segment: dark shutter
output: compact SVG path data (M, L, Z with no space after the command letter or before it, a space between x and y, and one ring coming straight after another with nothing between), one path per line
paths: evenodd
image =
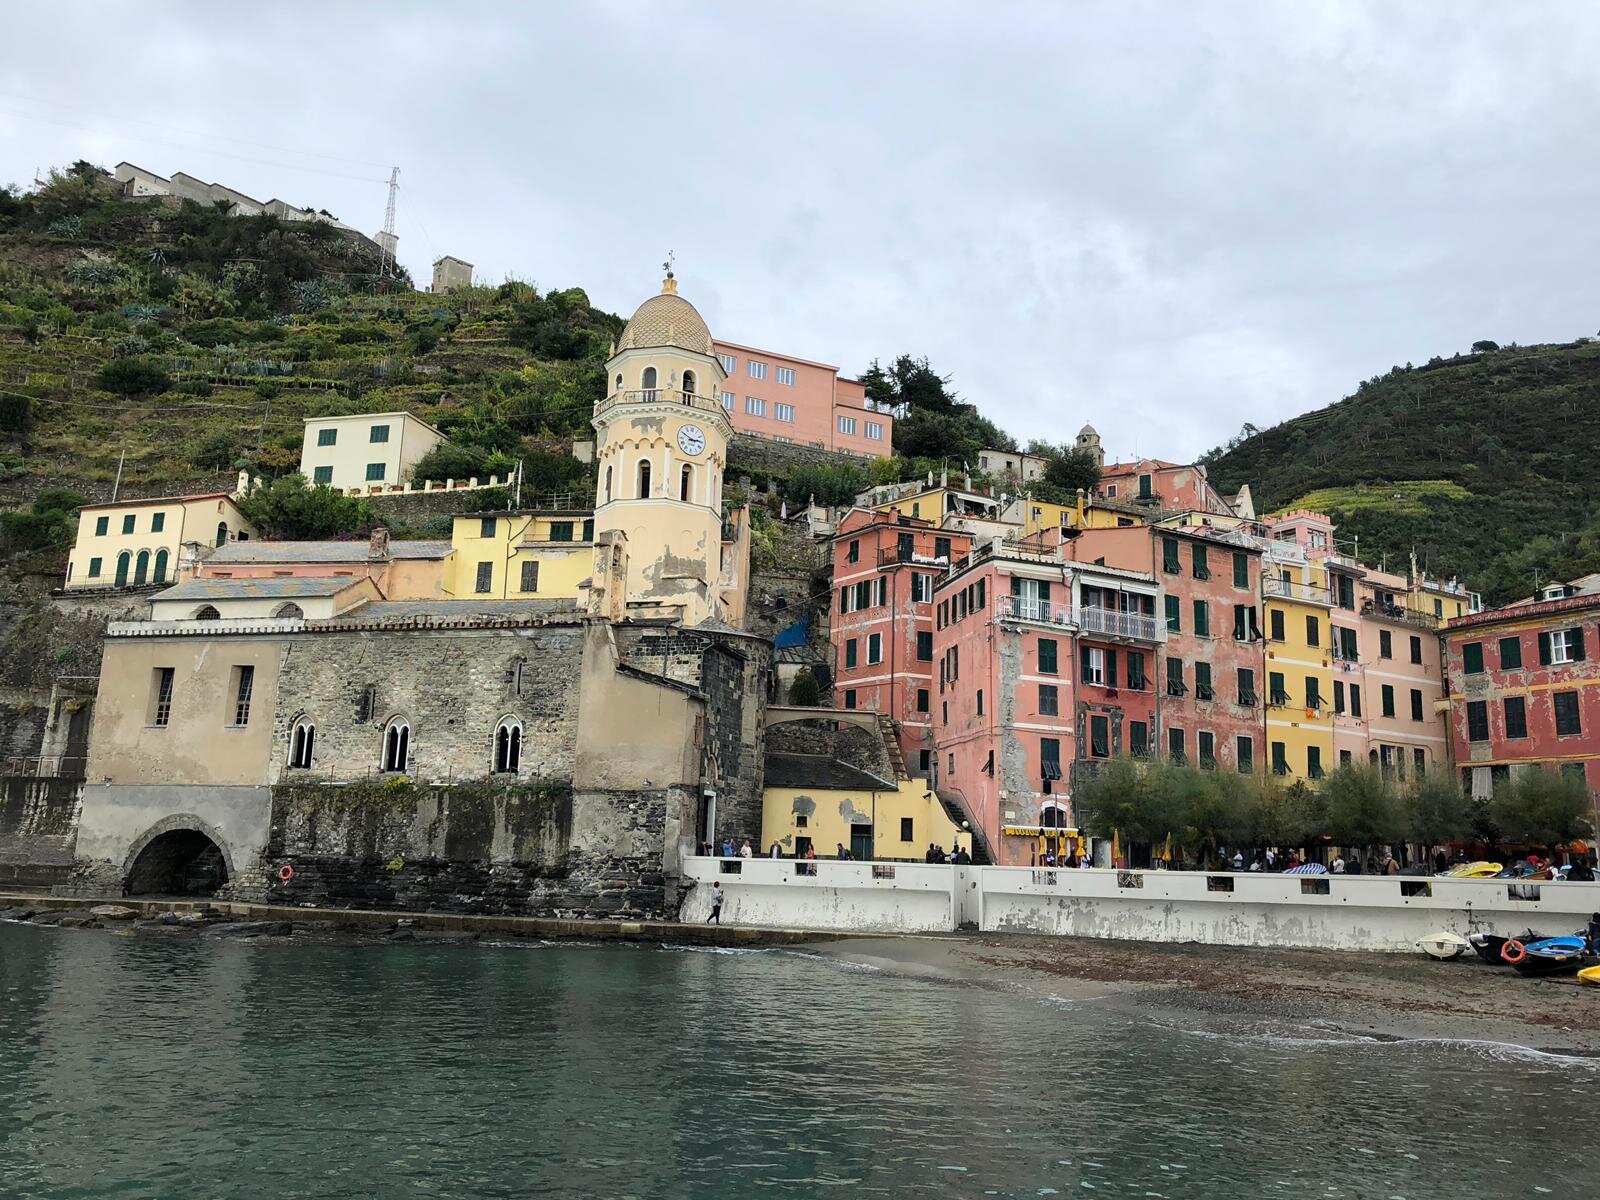
M1086 683L1090 680L1091 662L1091 648L1084 644L1080 649L1080 680Z
M1114 689L1118 687L1118 674L1117 651L1108 649L1105 653L1105 677L1106 687Z
M1013 596L1020 596L1022 592L1022 582L1020 577L1014 576L1010 576L1010 594Z
M1041 581L1038 585L1038 599L1043 602L1048 603L1050 599L1050 584L1046 581Z
M1550 665L1552 660L1551 649L1551 636L1549 632L1540 632L1538 636L1539 652L1539 660L1542 665Z
M1580 626L1569 631L1571 640L1571 656L1574 661L1585 661L1584 631Z

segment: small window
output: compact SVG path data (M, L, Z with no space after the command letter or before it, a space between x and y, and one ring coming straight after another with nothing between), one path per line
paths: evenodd
M1286 637L1285 630L1285 616L1283 610L1273 609L1269 611L1269 636L1272 641L1284 641Z
M1577 735L1581 733L1581 724L1578 692L1574 691L1555 692L1553 696L1555 720L1555 729L1558 736Z
M916 711L919 713L928 713L930 710L930 689L924 688L919 688L916 692Z
M1381 715L1386 718L1392 718L1396 715L1395 702L1395 690L1392 685L1384 684L1381 688Z
M1306 642L1309 647L1320 647L1320 623L1318 617L1309 613L1306 617Z
M409 758L409 725L399 718L393 720L386 726L384 734L381 767L382 771L402 773L406 772Z
M535 561L525 561L520 564L521 572L520 591L524 593L536 593L538 588L539 563Z
M492 590L493 564L491 560L477 563L474 590L475 594L487 594Z
M574 537L574 521L551 521L550 526L550 542L572 542Z
M1194 634L1199 637L1210 637L1209 622L1209 611L1208 602L1204 600L1194 600L1193 607Z
M916 635L916 656L919 661L933 661L933 633L929 631L919 631Z
M320 447L335 446L337 441L337 428L325 428L318 431L316 444Z
M109 516L101 516L96 519L95 526L95 536L106 536L108 532L109 520Z
M776 382L782 385L789 386L794 386L796 382L796 374L793 368L781 367L776 367L775 376Z
M122 523L122 534L130 534L135 532L136 524L136 514L129 514L124 516Z
M480 532L479 536L482 538L495 538L497 529L497 522L496 518L490 517L480 518Z
M844 707L848 710L854 710L857 706L857 693L856 689L847 689L845 692L845 703Z
M735 371L736 363L736 358L732 355L722 354L717 356L725 372L731 374Z
M637 489L636 494L639 499L646 499L650 497L651 491L651 464L647 459L639 463L637 474Z
M386 474L386 464L382 462L367 463L365 470L365 479L369 482L380 482L385 480Z
M1484 661L1483 646L1481 642L1470 642L1462 645L1463 671L1468 674L1478 674L1484 672Z
M976 694L976 715L980 716L984 716L984 694L983 689L977 689Z
M867 661L869 665L882 663L882 635L878 633L869 634L867 642ZM981 698L979 708L981 714Z
M511 718L501 720L495 731L494 748L494 772L498 774L516 774L520 766L520 755L522 736L522 728L519 722Z
M1040 638L1038 644L1038 669L1041 674L1058 674L1058 667L1057 642L1053 639Z
M175 682L175 668L167 667L159 667L153 671L150 724L157 727L165 727L170 724Z
M1506 737L1510 739L1518 739L1527 737L1526 712L1526 701L1524 697L1504 697L1503 708Z
M254 665L244 665L233 668L233 696L234 702L232 726L248 726L253 690Z
M1424 700L1423 693L1418 689L1410 689L1410 699L1411 719L1415 722L1424 722Z
M746 395L745 410L747 415L760 417L765 416L766 408L766 399Z
M333 470L332 466L318 466L313 468L313 479L312 481L314 485L332 485Z
M767 376L767 363L754 360L747 360L747 373L750 378L760 380L764 380Z
M1513 636L1500 639L1498 644L1501 669L1519 669L1522 665L1521 642L1519 637Z
M868 439L875 440L882 440L883 436L884 428L881 423L869 421L865 423L865 434Z
M1379 639L1379 654L1381 658L1389 659L1393 657L1392 638L1392 633L1388 630L1380 630Z
M1469 701L1466 706L1468 738L1472 742L1484 742L1489 740L1489 728L1486 701Z
M856 434L856 421L855 417L841 416L838 419L838 429L841 434L852 435Z
M389 439L390 426L386 424L374 425L370 427L369 436L369 442L374 444L381 443L387 443Z
M1244 552L1234 552L1232 557L1233 567L1233 586L1237 588L1246 588L1250 587L1249 562L1249 554Z
M308 769L312 767L315 741L315 727L310 721L300 720L295 723L291 735L290 744L289 767L297 769Z
M1236 740L1237 770L1242 774L1252 774L1254 770L1254 742L1251 736L1239 736Z
M95 578L100 576L102 571L102 559L99 557L94 557L89 560L88 571L89 578Z
M683 373L681 388L682 392L686 395L691 396L697 394L697 381L694 371L686 369Z
M164 531L165 512L154 512L151 518L151 532L156 533Z
M900 820L900 841L908 843L915 841L914 832L914 819L911 817L902 817Z
M774 416L777 421L792 424L795 420L795 409L792 404L778 403L774 407Z
M1423 651L1422 640L1419 636L1413 635L1409 637L1410 662L1415 665L1419 665L1423 663Z
M1059 691L1057 685L1039 684L1038 708L1040 715L1053 716L1059 715Z

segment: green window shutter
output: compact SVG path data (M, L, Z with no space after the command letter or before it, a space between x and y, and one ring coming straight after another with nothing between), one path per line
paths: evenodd
M1179 558L1179 545L1176 538L1162 538L1163 556L1163 570L1167 573L1179 573L1181 569Z
M1540 632L1538 636L1539 652L1539 660L1542 665L1551 665L1552 658L1551 645L1551 636L1549 632ZM1481 645L1477 647L1478 653L1478 671L1482 670L1482 653Z
M1169 632L1181 632L1181 603L1179 598L1173 595L1169 595L1164 598L1166 623Z
M1193 604L1194 620L1194 632L1197 636L1208 637L1209 633L1208 604L1203 600L1195 600Z
M1483 646L1478 641L1462 645L1463 670L1468 674L1478 674L1484 672ZM1548 634L1540 634L1540 661L1548 665L1550 652Z
M1116 651L1108 649L1105 653L1105 682L1107 687L1113 689L1118 688L1118 656Z
M1586 656L1583 629L1579 627L1569 631L1571 638L1571 655L1574 661L1584 661Z
M1245 588L1249 586L1249 555L1242 552L1234 552L1233 557L1233 582L1235 587Z

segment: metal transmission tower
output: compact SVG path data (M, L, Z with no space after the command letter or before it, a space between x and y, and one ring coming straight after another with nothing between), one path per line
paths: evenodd
M398 186L399 167L393 167L389 181L387 203L383 229L377 239L381 249L380 268L380 276L393 274L397 241L395 226L396 202Z

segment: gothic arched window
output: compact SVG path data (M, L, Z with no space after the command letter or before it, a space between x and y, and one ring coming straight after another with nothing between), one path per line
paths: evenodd
M384 734L381 770L388 772L406 772L409 753L409 726L402 718L393 718L386 727Z
M651 465L648 459L640 462L638 469L638 485L637 494L639 499L648 499L651 493Z
M522 733L520 722L509 717L501 720L495 732L494 751L494 773L516 774L519 770Z

